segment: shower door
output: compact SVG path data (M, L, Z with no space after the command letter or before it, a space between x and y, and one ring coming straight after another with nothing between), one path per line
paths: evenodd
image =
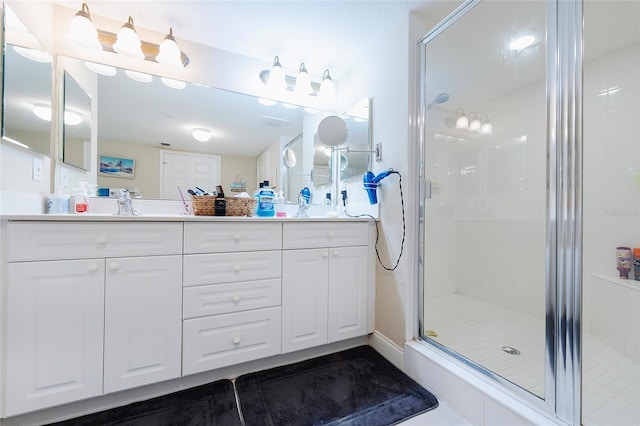
M423 165L425 184L423 252L421 269L423 282L421 334L423 338L533 400L544 401L547 377L545 335L546 329L547 235L549 200L548 182L547 87L547 2L535 1L501 2L484 1L469 3L453 17L430 34L424 42L423 78L425 82L423 105Z

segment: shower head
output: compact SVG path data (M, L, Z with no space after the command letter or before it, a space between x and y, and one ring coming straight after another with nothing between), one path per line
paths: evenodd
M432 102L428 104L427 109L428 110L435 104L442 104L448 101L450 97L448 93L443 92L436 96L436 97Z

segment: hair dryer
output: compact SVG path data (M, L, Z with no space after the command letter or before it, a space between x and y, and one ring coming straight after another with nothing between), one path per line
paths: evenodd
M392 169L389 169L382 172L375 176L370 170L366 172L363 177L363 182L364 188L367 192L369 198L370 204L377 204L377 194L376 190L379 182L391 174L399 172Z

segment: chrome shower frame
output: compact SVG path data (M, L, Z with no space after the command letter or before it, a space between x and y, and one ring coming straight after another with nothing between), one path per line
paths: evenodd
M417 186L420 190L417 216L418 220L419 237L416 242L416 292L414 338L435 347L469 367L478 371L494 380L514 395L533 404L569 424L579 425L581 421L581 365L582 235L582 44L583 0L547 0L547 66L546 70L547 120L547 216L546 257L545 389L544 398L540 398L495 374L491 371L425 336L423 323L424 293L425 201L429 188L425 173L425 129L427 112L431 105L426 98L427 79L426 72L426 45L483 0L468 0L422 38L417 44L419 98L413 129L419 142Z

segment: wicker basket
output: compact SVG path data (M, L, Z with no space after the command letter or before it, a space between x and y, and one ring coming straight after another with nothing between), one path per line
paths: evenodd
M252 197L225 197L226 207L226 216L253 216L255 212L256 199ZM215 215L215 201L216 197L212 196L191 196L194 214L199 215L211 216Z

